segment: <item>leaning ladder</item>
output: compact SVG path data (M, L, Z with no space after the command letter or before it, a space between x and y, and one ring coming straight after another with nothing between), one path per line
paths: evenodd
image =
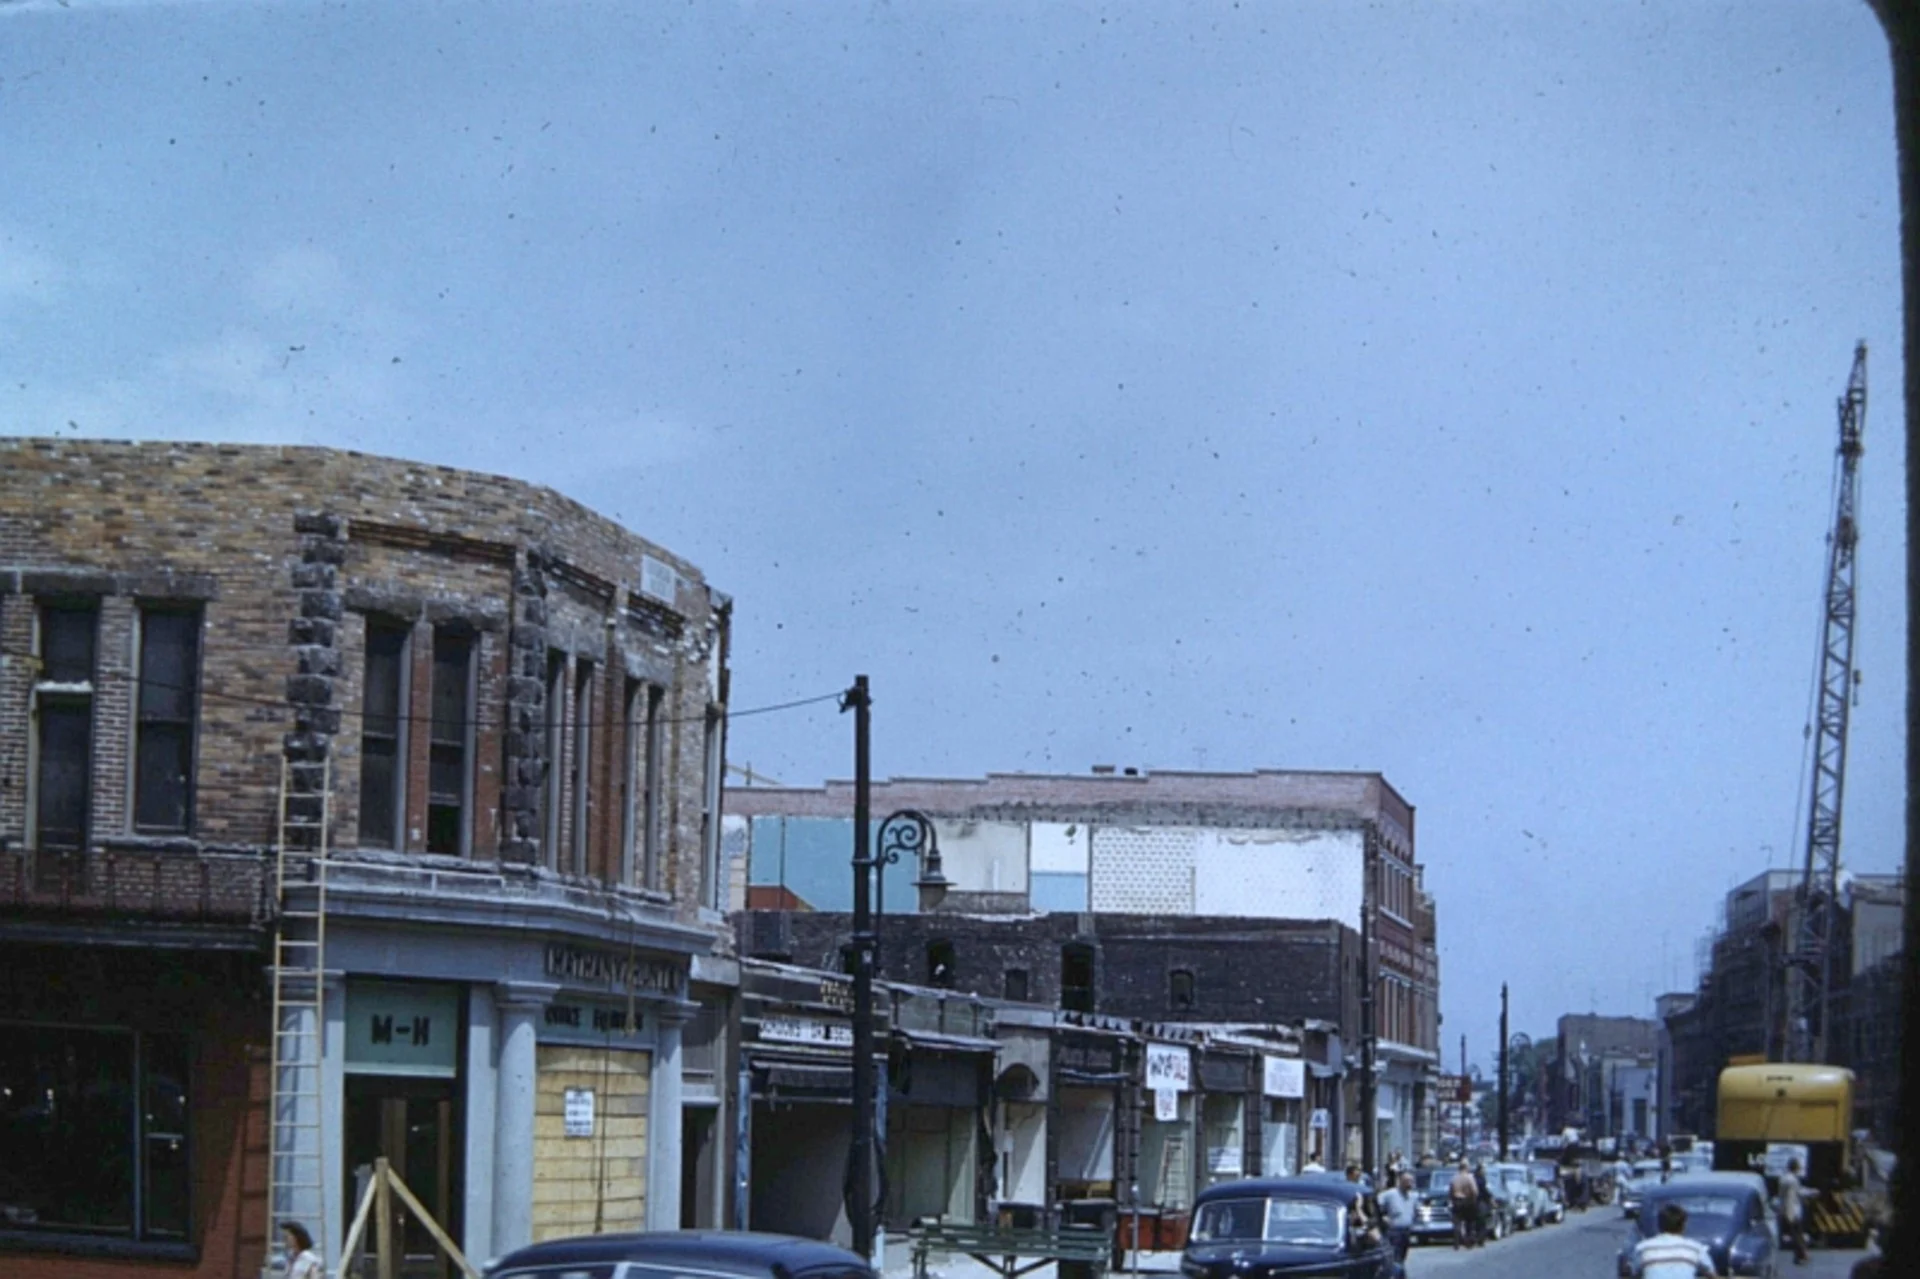
M331 775L329 761L324 764L317 824L307 813L289 817L289 765L283 758L277 816L277 920L271 969L272 991L271 1096L269 1116L269 1210L268 1269L282 1267L280 1227L286 1221L300 1221L324 1248L329 1237L326 1228L321 1079ZM308 836L290 856L289 828Z

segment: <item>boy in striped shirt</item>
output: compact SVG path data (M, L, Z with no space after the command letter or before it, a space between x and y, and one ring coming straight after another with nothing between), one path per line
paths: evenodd
M1685 1210L1678 1202L1661 1205L1656 1217L1659 1233L1636 1244L1632 1256L1632 1272L1636 1279L1694 1279L1700 1275L1710 1279L1716 1274L1710 1252L1703 1243L1683 1236L1687 1215Z

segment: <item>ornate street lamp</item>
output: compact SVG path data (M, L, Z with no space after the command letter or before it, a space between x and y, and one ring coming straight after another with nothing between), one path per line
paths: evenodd
M935 910L944 899L950 885L943 873L935 828L930 818L918 810L902 809L889 814L879 825L874 856L874 972L884 972L884 966L880 958L884 915L884 877L886 865L898 864L903 854L913 858L919 873L913 882L918 894L919 911L926 913Z

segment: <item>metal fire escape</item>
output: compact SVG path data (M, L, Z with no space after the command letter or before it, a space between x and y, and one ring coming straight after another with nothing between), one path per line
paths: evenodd
M1846 392L1838 404L1839 438L1834 513L1830 541L1811 759L1811 803L1803 877L1797 889L1786 975L1787 1039L1791 1059L1807 1063L1828 1060L1829 1006L1839 882L1842 807L1849 714L1854 685L1855 553L1858 535L1856 489L1866 405L1866 345L1857 345Z

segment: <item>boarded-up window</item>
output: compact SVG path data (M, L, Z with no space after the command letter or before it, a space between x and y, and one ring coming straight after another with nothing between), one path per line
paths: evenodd
M536 1052L535 1178L533 1196L533 1238L539 1240L599 1232L643 1230L647 1189L647 1119L650 1079L650 1054L638 1051L541 1044ZM566 1092L570 1089L592 1093L593 1130L589 1136L566 1136Z

